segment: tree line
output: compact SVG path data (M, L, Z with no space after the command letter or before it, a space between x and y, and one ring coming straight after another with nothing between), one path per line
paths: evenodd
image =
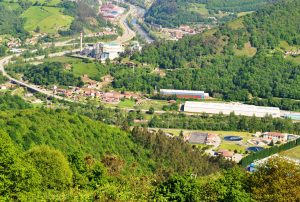
M296 201L300 199L299 192L300 185L299 180L300 178L299 165L281 158L273 158L256 168L256 172L250 174L246 172L238 167L229 170L225 170L217 177L213 177L205 178L201 180L197 179L193 173L188 173L185 175L173 175L165 181L157 186L151 196L154 201L234 201Z
M262 118L258 118L254 116L250 117L242 116L237 116L232 113L229 116L220 114L218 115L210 115L206 114L198 115L190 115L180 114L167 113L159 115L155 115L149 122L148 126L158 128L176 128L180 129L201 130L213 130L220 131L218 130L229 131L247 131L251 132L262 131L278 131L292 133L296 134L300 134L300 123L293 123L291 119L274 118L267 116Z
M7 69L12 75L19 74L23 74L23 76L24 80L28 80L36 85L49 85L72 86L83 86L83 82L80 77L78 77L74 76L74 74L64 69L64 64L60 62L47 62L40 64L36 65L28 64L23 65L19 64L8 66Z
M278 153L284 151L291 149L300 145L300 138L297 139L293 141L290 141L287 143L277 146L273 146L249 155L243 158L240 163L243 167L245 167L256 160L258 160L266 158L270 156Z

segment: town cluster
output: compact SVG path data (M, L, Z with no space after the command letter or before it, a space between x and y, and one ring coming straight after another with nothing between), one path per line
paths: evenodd
M98 99L102 102L112 104L117 104L123 99L133 99L135 100L137 104L142 102L141 95L136 93L127 92L121 93L116 91L112 91L106 92L102 90L103 88L103 83L89 79L87 75L84 75L82 79L85 84L83 87L73 87L71 86L67 89L58 88L54 85L53 92L55 94L60 95L73 100L79 100L91 98ZM103 82L110 82L110 78L106 77L103 78Z
M111 3L106 3L108 4L103 4L99 9L99 14L105 19L112 22L116 22L117 18L124 13L125 9L121 7L115 5Z

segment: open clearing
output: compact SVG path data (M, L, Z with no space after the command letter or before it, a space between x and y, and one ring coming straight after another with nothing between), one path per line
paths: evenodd
M239 29L244 28L243 19L242 18L238 18L238 19L232 21L228 23L228 25L231 29L235 30Z
M107 69L97 62L95 62L91 61L87 63L82 60L82 59L70 57L53 57L55 58L51 58L44 60L47 62L60 62L62 63L71 65L71 69L72 73L76 76L82 76L85 74L89 76L92 79L99 81L101 81L101 77L102 77L107 74Z
M73 21L73 17L64 15L60 12L60 8L53 7L33 6L32 6L22 14L22 17L26 20L24 28L28 31L34 31L38 26L40 27L40 31L48 33L53 34L57 33L58 30L65 30L69 28L72 21Z
M250 42L246 43L245 42L243 49L239 50L240 49L236 49L234 50L235 54L235 55L240 56L245 56L252 57L256 54L257 50L257 49L251 46Z
M292 56L287 56L286 59L296 63L299 64L300 64L300 56L294 56L296 57Z
M189 5L189 10L192 11L199 13L200 15L207 16L209 15L209 12L207 8L206 9L206 4L202 4L192 3L190 4Z
M300 161L300 146L298 146L294 148L283 152L281 153L280 154L284 156L286 156L290 158L299 159Z

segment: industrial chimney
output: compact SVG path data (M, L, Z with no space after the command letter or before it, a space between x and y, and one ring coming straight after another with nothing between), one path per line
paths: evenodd
M83 48L83 32L80 32L80 52L82 52Z

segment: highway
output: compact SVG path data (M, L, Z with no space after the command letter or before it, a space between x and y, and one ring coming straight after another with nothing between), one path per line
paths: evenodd
M122 28L123 32L122 36L119 36L114 42L122 44L124 44L128 42L133 39L136 35L136 33L129 27L127 23L127 19L129 15L132 15L137 12L136 8L132 5L128 4L129 6L129 10L126 14L121 16L119 20L119 26Z
M0 60L0 70L4 76L10 80L11 82L27 88L31 90L45 95L48 97L53 97L57 99L71 102L75 102L73 100L67 99L63 97L56 95L55 95L50 91L48 91L37 86L33 84L29 84L11 77L10 74L9 76L5 70L5 67L13 57L17 57L21 55L19 54L14 54L16 55L11 55L4 58ZM49 57L53 57L62 55L73 52L71 51L65 51L63 52L50 54ZM45 56L37 56L42 59ZM75 51L74 49L73 51Z
M27 88L33 91L38 92L45 95L49 97L53 97L57 99L62 100L73 102L76 102L73 100L67 99L61 96L55 95L50 91L48 91L44 89L42 89L38 86L31 84L29 84L23 81L12 78L10 75L9 76L5 70L5 65L7 65L13 57L18 57L22 54L15 54L2 58L0 61L0 70L4 76L14 83ZM129 41L133 38L134 38L136 34L133 30L131 30L126 21L128 16L133 14L137 12L135 7L131 5L129 5L130 7L129 11L125 14L121 16L119 20L119 24L123 30L123 34L117 38L114 42L117 42L123 44ZM66 54L78 52L81 49L76 49L72 50L69 50L56 53L49 54L49 57L53 57L62 56ZM42 60L46 57L43 54L42 56L38 56L31 58L26 59L25 61L38 60ZM56 41L55 46L66 46L72 39L70 40L61 42L57 42ZM49 44L43 44L43 48L47 48Z

